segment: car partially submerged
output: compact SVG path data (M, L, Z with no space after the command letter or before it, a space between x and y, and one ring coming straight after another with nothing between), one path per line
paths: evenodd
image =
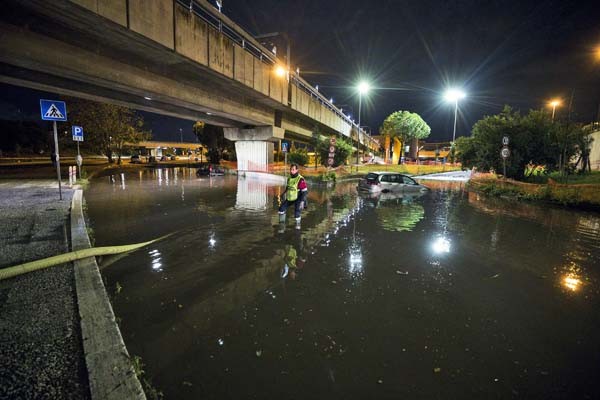
M225 172L224 168L217 164L202 164L197 170L196 175L199 176L222 176L226 173Z
M419 192L425 192L429 190L427 187L420 184L410 177L405 175L393 172L371 172L359 181L357 188L360 192L375 193L396 193Z

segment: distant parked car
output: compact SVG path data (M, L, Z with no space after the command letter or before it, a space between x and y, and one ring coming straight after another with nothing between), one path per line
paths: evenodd
M424 192L430 190L425 186L421 185L408 176L392 172L371 172L359 181L357 188L359 191L371 193L375 193L380 192L384 193L393 192L399 192L403 193L408 192Z
M197 176L221 176L225 174L225 170L219 165L215 164L210 164L206 163L208 164L203 164L198 168L197 173L196 171Z
M135 164L140 164L142 162L140 156L138 155L132 155L130 159L130 163Z

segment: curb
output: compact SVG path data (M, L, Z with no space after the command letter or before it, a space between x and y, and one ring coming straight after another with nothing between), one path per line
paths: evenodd
M75 281L84 353L88 375L90 392L92 400L107 399L147 399L131 364L129 355L125 346L103 283L95 258L90 257L74 262ZM91 247L82 210L83 190L75 190L72 200L71 209L71 238L72 250L79 250Z

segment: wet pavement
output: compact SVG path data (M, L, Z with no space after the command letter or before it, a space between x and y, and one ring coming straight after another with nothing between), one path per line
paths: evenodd
M356 196L355 183L310 188L309 205L298 228L292 218L279 225L274 201L279 189L255 180L234 177L197 178L191 169L147 170L96 179L85 194L97 245L114 245L139 242L176 231L174 236L127 257L103 259L100 264L129 353L141 356L152 384L169 398L413 398L521 398L532 399L599 398L600 343L597 339L600 323L600 215L487 199L465 190L463 182L425 182L433 190L419 197L383 195L373 198Z
M79 321L72 264L65 264L23 275L0 282L0 399L35 399L40 398L81 399L90 398ZM63 200L59 201L56 182L39 180L35 181L0 181L0 227L0 268L51 256L69 251L68 218L73 191L63 186Z

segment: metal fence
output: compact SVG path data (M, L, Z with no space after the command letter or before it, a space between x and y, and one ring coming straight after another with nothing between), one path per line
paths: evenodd
M174 0L179 4L187 8L206 23L219 31L225 36L260 60L269 65L285 65L273 53L257 42L255 38L251 35L243 30L232 22L207 1L203 0ZM289 82L310 95L313 98L340 118L360 132L364 144L364 139L367 139L371 145L378 143L339 109L335 106L322 94L315 88L298 75L296 71L288 71L289 77Z

